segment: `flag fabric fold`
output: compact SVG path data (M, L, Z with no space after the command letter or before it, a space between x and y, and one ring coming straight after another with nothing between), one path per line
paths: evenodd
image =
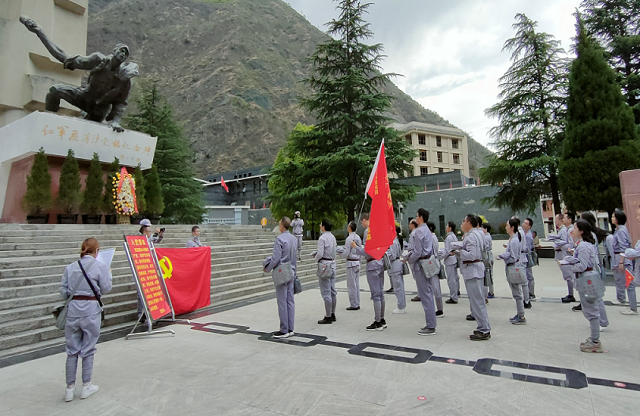
M626 286L627 289L631 283L632 282L634 281L634 277L632 273L628 270L625 269L625 274L626 282L625 280Z
M228 187L225 182L222 176L221 177L221 186L226 190L227 194L229 191Z

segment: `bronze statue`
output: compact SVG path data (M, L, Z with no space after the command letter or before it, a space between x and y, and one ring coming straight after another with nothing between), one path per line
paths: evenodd
M105 56L97 51L88 56L69 56L48 38L41 27L33 20L25 16L21 16L20 21L30 31L36 34L53 57L62 63L65 69L73 70L80 69L90 71L87 85L79 88L67 85L53 85L46 97L46 110L55 112L59 110L61 98L82 110L85 119L102 123L106 122L111 125L114 131L121 132L125 130L119 124L127 105L127 101L132 84L131 79L139 74L137 64L130 62L125 62L130 55L128 46L121 44L116 45L112 54Z

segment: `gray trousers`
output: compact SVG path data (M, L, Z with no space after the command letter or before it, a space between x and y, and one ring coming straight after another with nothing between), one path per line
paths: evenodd
M560 269L562 273L563 278L567 283L568 291L568 295L573 296L574 292L575 282L575 274L570 271L570 266L560 266Z
M533 267L527 267L526 269L526 273L528 284L528 293L531 294L535 294L535 284L533 272ZM528 298L527 301L528 303Z
M332 277L327 279L319 278L319 282L321 297L323 298L325 307L325 316L328 317L335 313L337 302L337 292L335 288L336 273L333 271Z
M297 242L297 258L300 259L301 257L301 251L303 239L303 236L301 235L295 235Z
M75 383L78 357L83 358L83 381L86 383L91 381L93 365L93 357L96 351L96 346L100 334L101 314L97 313L89 316L76 318L68 317L65 328L65 336L67 357L66 372L66 380L68 385Z
M637 311L637 301L635 287L636 289L635 278L630 284L628 288L626 286L626 275L625 271L619 271L618 267L619 257L620 256L616 255L616 262L613 267L613 271L616 288L616 297L619 302L624 302L628 295L629 307L632 310ZM631 266L625 265L625 270L629 270L629 272L632 272Z
M413 276L416 283L422 306L425 314L426 328L431 329L436 329L436 320L434 298L432 291L432 287L429 281L425 276L417 261L412 267Z
M515 284L509 283L510 288L514 299L516 302L517 315L521 316L525 315L523 295L523 287L527 284Z
M599 298L598 304L599 314L599 318L600 326L603 327L607 327L609 324L604 302L602 298Z
M367 281L369 285L371 294L371 299L374 305L374 311L375 321L378 322L382 319L384 319L384 311L385 307L384 296L384 268L366 271Z
M580 301L582 308L583 314L590 324L591 333L591 337L593 341L599 341L600 333L600 303L602 300L602 298L596 299L582 299L581 297Z
M397 298L397 309L406 309L406 298L404 284L404 277L401 271L400 273L389 273L390 278L392 285L394 289L394 293Z
M346 267L346 279L348 291L350 306L355 308L360 306L360 290L359 281L360 265L356 265L355 267Z
M442 290L441 292L440 280L438 274L429 278L429 282L431 285L434 298L436 304L437 310L442 311L443 309Z
M294 330L295 302L294 301L294 279L291 279L288 283L275 286L280 324L280 332L285 334Z
M458 301L458 292L460 288L460 284L459 275L457 269L457 264L453 264L451 265L445 265L445 273L447 277L447 282L450 292L450 298L455 301Z
M483 333L489 333L491 329L490 327L483 290L483 278L473 278L464 280L468 295L472 314L476 318L477 326L477 330Z

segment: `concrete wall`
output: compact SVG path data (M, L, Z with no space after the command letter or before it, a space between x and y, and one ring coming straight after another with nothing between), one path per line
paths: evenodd
M622 192L624 210L627 216L627 227L630 232L632 240L632 247L640 238L640 168L639 170L625 171L620 173L621 190Z

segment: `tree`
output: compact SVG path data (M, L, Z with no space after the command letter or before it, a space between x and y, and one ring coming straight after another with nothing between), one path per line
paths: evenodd
M317 47L310 59L315 68L314 73L303 81L312 92L301 100L302 107L317 117L317 124L311 128L294 130L289 137L283 156L287 163L275 164L270 172L270 194L268 198L276 206L291 212L302 204L314 212L314 219L340 212L352 221L363 201L365 188L381 143L384 139L388 170L391 176L402 177L412 168L408 163L416 156L415 151L404 141L396 130L385 127L392 121L384 114L390 108L393 97L382 92L382 88L394 74L381 73L382 44L368 45L361 42L373 35L363 17L370 4L363 4L357 0L341 0L338 6L339 18L328 23L330 39ZM391 182L393 202L401 202L414 197L416 188Z
M142 88L142 93L137 102L138 112L127 117L125 121L128 128L148 134L157 138L154 160L160 180L165 207L162 222L193 223L200 223L205 212L203 201L203 192L202 185L195 181L192 166L190 161L191 153L183 136L181 128L175 120L171 107L161 95L157 88L157 80ZM147 197L151 196L147 191Z
M145 183L144 176L142 170L140 162L136 168L135 172L133 176L135 183L135 190L136 200L138 211L141 214L146 211L145 187Z
M145 179L145 188L146 212L151 216L160 216L163 212L165 208L162 192L162 185L161 185L157 167L153 164Z
M619 171L637 168L640 164L640 153L636 137L634 119L630 108L625 102L613 71L606 61L603 51L587 33L580 15L577 13L577 42L576 47L577 57L571 65L567 111L566 137L563 142L563 152L560 164L560 181L565 203L570 210L601 210L611 213L622 203L619 177Z
M109 165L109 169L107 174L104 188L103 203L102 207L105 214L108 215L116 214L115 201L115 195L117 187L117 183L113 182L116 180L116 173L118 173L120 169L119 159L116 157L114 157L114 161Z
M503 49L511 52L512 66L499 80L501 90L499 97L501 101L485 111L487 115L498 119L499 125L489 131L495 140L492 144L498 151L490 160L489 166L479 171L483 183L489 183L500 188L494 198L488 198L492 205L500 208L507 207L515 211L533 211L540 202L540 194L551 194L556 212L561 210L558 180L558 159L560 155L565 111L568 63L559 42L552 35L537 31L537 22L531 20L523 14L517 14L515 25L516 35L505 42Z
M29 215L40 215L52 207L53 201L51 191L51 175L49 171L47 157L42 146L35 155L34 162L29 175L27 177L27 189L22 201L23 210Z
M66 214L72 214L77 211L79 203L81 202L82 196L80 192L81 187L79 170L79 166L76 158L75 158L73 150L69 149L68 154L62 166L59 183L59 191L56 201L56 205Z
M627 104L634 110L635 125L640 125L640 0L584 0L581 5L584 11L584 20L586 28L603 44L607 52L606 57L616 73L618 82L624 92Z
M94 152L90 165L87 177L85 183L85 189L83 195L83 201L81 206L82 212L91 215L96 215L102 212L103 189L104 185L103 176L102 164L99 159L99 155Z

